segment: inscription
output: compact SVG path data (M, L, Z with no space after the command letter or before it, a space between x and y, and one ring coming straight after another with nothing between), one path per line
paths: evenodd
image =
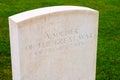
M55 31L52 33L45 32L44 35L44 40L40 41L42 40L37 40L36 43L32 44L31 43L25 46L25 50L31 51L30 52L35 54L36 55L40 54L47 50L50 51L60 50L70 48L72 46L80 46L84 45L86 41L92 39L95 35L92 33L85 33L87 32L81 33L80 34L79 29L75 28L77 29L72 29L61 31L59 32Z

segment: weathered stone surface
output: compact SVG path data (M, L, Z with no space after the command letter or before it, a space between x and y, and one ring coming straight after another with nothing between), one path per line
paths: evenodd
M9 17L10 33L11 48L12 66L13 76L13 80L95 80L96 60L97 41L98 23L98 12L95 10L88 8L84 7L68 6L57 6L53 7L50 7L37 9L25 12L12 16Z

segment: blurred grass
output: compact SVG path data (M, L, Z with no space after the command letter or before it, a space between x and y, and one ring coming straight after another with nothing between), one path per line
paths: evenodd
M92 8L97 10L100 12L99 23L98 48L97 61L97 65L96 80L120 80L120 41L120 0L0 0L0 80L12 80L11 64L10 51L9 34L8 17L17 13L19 13L25 11L42 7L50 6L63 5L69 5L84 6Z

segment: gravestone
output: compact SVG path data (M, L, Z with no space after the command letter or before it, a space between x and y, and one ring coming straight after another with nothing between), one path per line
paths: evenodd
M97 39L98 27L98 11L88 8L84 7L70 6L55 6L53 7L49 7L32 10L18 14L9 17L10 34L11 52L12 66L13 80L95 80L96 64Z

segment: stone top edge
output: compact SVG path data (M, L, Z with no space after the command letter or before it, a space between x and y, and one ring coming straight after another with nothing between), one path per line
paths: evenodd
M58 12L65 11L79 10L84 11L97 12L99 11L86 7L76 6L53 6L51 7L47 7L35 9L23 12L19 13L9 17L9 19L15 21L13 22L18 23L25 20L38 16L45 15L46 14Z

